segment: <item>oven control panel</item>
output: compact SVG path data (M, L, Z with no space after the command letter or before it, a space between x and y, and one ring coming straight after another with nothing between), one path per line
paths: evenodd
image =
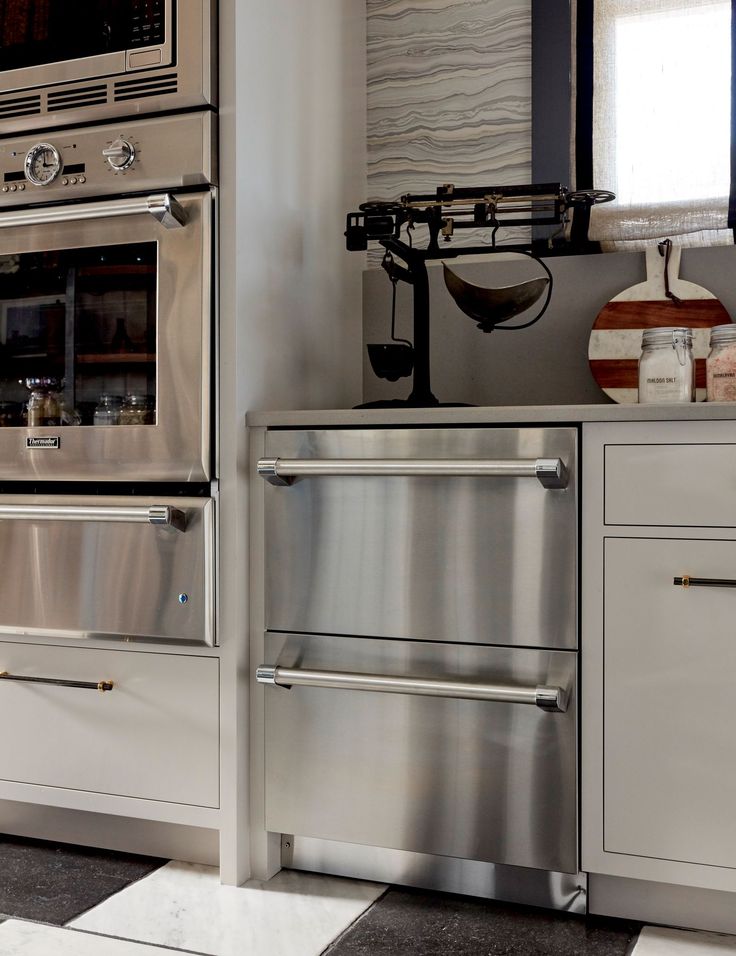
M0 209L20 205L56 202L198 185L216 185L216 146L212 113L207 112L126 122L114 127L110 125L24 136L0 141Z

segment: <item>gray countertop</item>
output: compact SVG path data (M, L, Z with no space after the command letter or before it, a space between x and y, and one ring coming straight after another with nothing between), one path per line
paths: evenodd
M639 422L678 421L711 421L736 419L736 403L699 403L686 405L624 405L610 404L464 407L352 409L252 412L247 415L246 424L251 427L279 428L436 425L465 425L529 423Z

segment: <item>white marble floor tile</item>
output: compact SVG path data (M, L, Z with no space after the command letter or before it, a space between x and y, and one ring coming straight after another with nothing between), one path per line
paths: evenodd
M93 934L30 922L15 920L10 920L0 924L0 956L84 956L164 956L175 953L179 956L184 956L181 952L129 941L109 938Z
M267 883L252 881L238 888L220 885L218 871L212 867L174 862L168 864L72 921L69 925L77 928L215 956L317 956L365 910L385 889L384 885L284 870Z
M736 952L736 936L724 935L647 926L643 929L631 956L733 956Z

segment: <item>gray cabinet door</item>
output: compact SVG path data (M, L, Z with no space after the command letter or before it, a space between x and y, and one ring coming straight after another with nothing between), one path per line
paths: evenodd
M618 538L605 541L604 678L604 852L729 868L736 868L736 726L733 689L736 672L736 587L675 587L673 577L687 575L697 578L736 579L736 541L667 539Z

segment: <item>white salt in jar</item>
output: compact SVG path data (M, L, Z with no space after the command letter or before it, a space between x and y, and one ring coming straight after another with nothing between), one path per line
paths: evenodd
M706 362L707 398L708 402L731 402L736 401L736 324L731 323L726 325L714 327L711 331L711 350Z
M692 350L692 330L688 328L653 328L644 331L642 337L642 352L639 364L639 402L655 404L678 403L687 403L695 401L695 363Z

